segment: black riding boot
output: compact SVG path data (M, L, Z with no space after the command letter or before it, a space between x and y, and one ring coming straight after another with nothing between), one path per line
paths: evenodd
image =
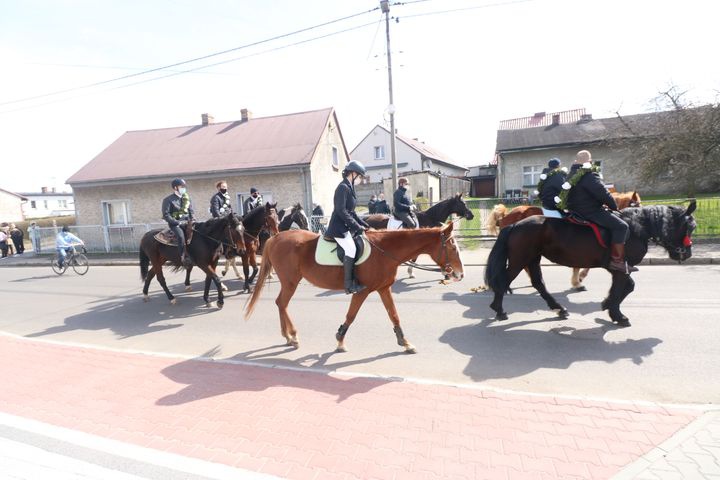
M366 287L358 283L354 276L354 268L355 260L351 257L345 256L343 260L344 272L344 283L346 294L353 294L361 291L366 288Z

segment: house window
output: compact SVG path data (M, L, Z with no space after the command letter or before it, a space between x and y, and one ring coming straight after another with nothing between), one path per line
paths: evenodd
M382 146L375 146L374 149L374 160L383 160L385 159L384 146L380 145Z
M103 213L106 226L107 225L125 225L129 224L129 202L124 200L115 200L113 201L106 201L102 202L103 206Z
M67 200L62 199L64 200L58 200L59 209L60 208L66 209L67 207Z
M35 199L30 201L30 206L32 209L36 209L37 208Z
M332 164L334 168L338 169L339 167L339 155L337 147L333 146L332 149Z
M44 206L44 209L48 209L49 208L48 204L48 200L44 200L43 202Z
M531 166L523 166L523 186L535 186L539 182L541 173L543 169L543 165L535 165Z

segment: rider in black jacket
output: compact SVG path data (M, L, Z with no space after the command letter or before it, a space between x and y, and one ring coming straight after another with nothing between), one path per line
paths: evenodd
M211 199L210 211L213 218L217 218L223 216L233 213L230 196L228 192L227 182L223 181L219 181L216 185L218 191Z
M556 204L555 197L559 196L563 184L566 180L566 171L560 170L560 159L554 158L548 162L548 168L542 172L547 177L542 181L542 186L539 190L539 195L542 202L543 215L560 218L561 216Z
M399 188L395 192L393 198L393 205L395 217L403 222L403 227L412 229L418 228L418 222L414 213L415 207L407 191L407 186L409 182L407 178L401 177L398 181Z
M604 186L599 174L591 171L592 159L589 151L583 150L578 153L570 172L570 178L582 171L587 171L569 192L567 201L569 210L576 212L588 220L611 230L611 256L608 269L625 273L637 271L636 267L628 266L625 257L625 242L629 235L629 225L616 213L618 209L616 202Z
M162 205L162 218L166 221L178 240L178 247L182 264L187 268L192 267L192 261L187 252L185 246L185 235L180 225L180 221L187 221L192 223L194 213L192 206L186 187L186 182L180 178L175 178L171 184L174 192L163 200Z
M362 290L366 287L358 283L354 275L354 271L356 248L353 238L369 228L368 224L358 217L355 211L357 200L354 188L355 180L365 175L367 170L359 161L349 161L342 173L344 178L335 190L334 199L334 209L325 235L334 238L343 249L345 253L343 262L344 270L344 286L347 294L353 294Z

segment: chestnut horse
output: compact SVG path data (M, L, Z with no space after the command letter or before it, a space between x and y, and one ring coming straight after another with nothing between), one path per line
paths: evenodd
M345 351L345 337L361 306L371 292L377 291L394 327L397 343L409 353L415 353L416 349L405 337L400 325L400 320L392 296L391 288L395 280L398 266L403 263L422 254L428 254L437 265L455 281L461 280L464 275L459 250L453 236L453 222L444 226L424 229L380 231L370 229L366 234L371 252L367 260L356 266L355 272L360 283L367 287L363 290L352 295L345 321L339 328L336 337L338 351ZM275 302L279 310L281 333L289 345L299 347L297 331L287 311L287 307L300 282L304 278L317 287L333 290L344 290L343 267L319 265L315 260L315 251L320 235L302 230L289 230L281 233L267 241L262 258L261 268L257 284L245 308L245 319L250 317L259 298L266 280L273 267L282 286Z
M502 204L496 204L487 222L488 229L492 234L497 235L498 231L498 226L501 228L514 224L525 218L536 215L542 215L543 213L540 207L528 205L523 205L515 207L508 213L506 207ZM611 192L611 195L615 201L619 210L630 207L641 207L641 198L637 191L630 192ZM582 285L582 281L586 278L589 272L589 268L573 268L571 280L571 284L574 289L578 291L584 291L586 288ZM494 228L491 228L491 223Z

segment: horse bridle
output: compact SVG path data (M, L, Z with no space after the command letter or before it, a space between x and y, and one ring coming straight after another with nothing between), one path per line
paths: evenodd
M676 246L669 246L665 240L652 237L651 238L656 244L661 246L669 251L673 250L681 256L688 252L693 243L690 235L687 231L687 227L690 225L691 221L689 216L685 215L686 232L683 238L682 242L682 246L674 247Z
M440 247L444 256L444 265L442 268L432 267L426 267L411 261L401 261L386 251L381 248L367 237L366 238L371 246L375 248L383 255L397 262L401 265L408 266L426 271L443 273L448 276L453 274L454 270L450 264L450 259L447 245L454 235L445 236L444 232L440 231L441 245Z

